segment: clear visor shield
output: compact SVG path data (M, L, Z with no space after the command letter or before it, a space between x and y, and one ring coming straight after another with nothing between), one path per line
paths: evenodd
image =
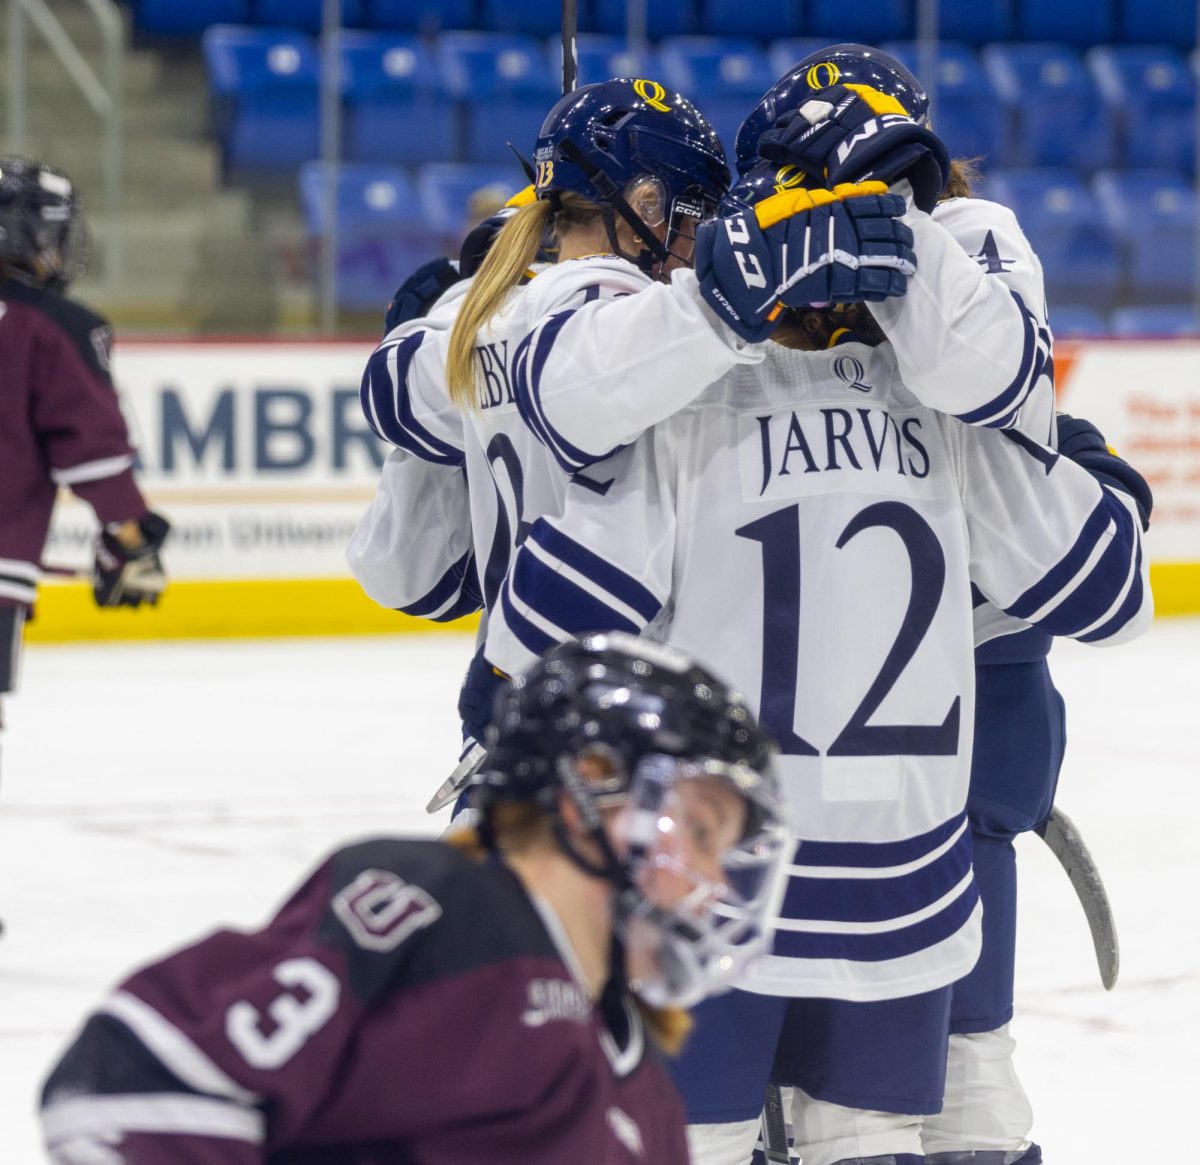
M614 824L615 845L627 854L631 886L619 897L618 918L632 990L653 1006L689 1006L707 996L728 989L749 962L768 948L785 883L790 841L773 783L745 766L656 755L641 758Z
M696 189L686 191L669 203L663 181L650 175L642 175L629 184L625 192L625 198L630 207L650 231L658 237L667 253L666 261L656 265L652 274L660 276L680 267L691 267L693 262L696 227L717 212L717 203Z

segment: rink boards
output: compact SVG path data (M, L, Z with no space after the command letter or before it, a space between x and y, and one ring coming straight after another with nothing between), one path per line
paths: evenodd
M126 341L118 345L113 367L139 453L141 482L151 504L172 519L173 532L164 557L173 583L156 610L101 612L94 607L86 584L68 578L89 564L95 524L89 508L63 495L44 560L54 572L43 585L31 640L421 632L443 627L382 609L361 594L342 557L346 541L372 495L386 447L369 433L359 409L357 385L373 341L356 342L222 341ZM1116 449L1146 473L1155 490L1154 528L1148 537L1156 604L1160 613L1200 612L1200 342L1176 341L1100 341L1056 347L1060 407L1095 421Z

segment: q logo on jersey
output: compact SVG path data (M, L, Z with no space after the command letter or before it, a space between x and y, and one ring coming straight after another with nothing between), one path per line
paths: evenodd
M811 67L806 74L806 82L810 89L818 91L837 84L840 78L840 69L834 62L821 62Z
M655 81L644 79L634 80L633 86L635 93L640 97L652 108L664 113L670 113L670 108L663 100L666 95L666 90L661 84Z
M867 393L872 392L872 386L865 382L866 370L862 362L857 357L842 355L833 360L832 370L836 376L846 384L848 388Z

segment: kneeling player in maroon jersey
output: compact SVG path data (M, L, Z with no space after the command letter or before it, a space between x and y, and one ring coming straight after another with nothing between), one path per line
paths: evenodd
M222 931L135 974L98 1007L49 1077L43 1097L43 1130L57 1165L82 1163L380 1165L405 1162L685 1164L684 1112L653 1047L676 1047L688 1022L677 1009L721 988L766 944L790 852L771 763L773 749L739 698L681 653L615 633L563 645L500 694L488 742L488 763L472 790L481 826L454 842L377 838L342 849L322 864L264 928L252 934Z

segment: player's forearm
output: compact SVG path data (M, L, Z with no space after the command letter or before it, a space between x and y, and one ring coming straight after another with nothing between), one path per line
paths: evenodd
M634 440L646 429L679 411L736 365L759 363L764 357L764 346L747 344L717 318L700 299L694 273L677 272L670 285L656 284L624 298L586 305L556 326L543 324L532 334L529 356L518 373L517 392L523 413L569 471L580 469Z

